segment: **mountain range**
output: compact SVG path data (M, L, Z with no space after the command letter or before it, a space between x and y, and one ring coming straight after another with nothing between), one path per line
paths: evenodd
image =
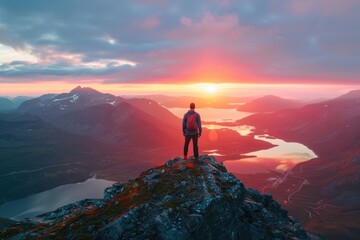
M1 125L0 144L1 151L0 160L4 167L0 171L0 203L4 202L58 186L63 184L85 180L93 175L111 180L121 181L135 176L146 168L160 164L156 159L176 154L182 154L183 137L181 127L181 120L159 104L152 100L141 98L126 99L109 94L105 94L90 88L77 87L68 93L56 94L47 94L25 101L13 112L0 114ZM210 130L204 128L200 142L202 149L217 149L221 152L231 152L235 157L247 152L273 147L271 144L246 136L242 136L235 131L226 129ZM14 187L8 189L9 184ZM235 147L239 145L243 148Z
M44 95L38 98L32 99L21 104L17 110L18 113L35 115L44 121L50 124L68 132L83 136L91 137L98 141L113 145L134 148L150 148L182 145L183 140L181 136L182 132L181 127L181 120L165 108L155 101L143 98L124 99L110 94L101 93L93 89L77 87L69 92L57 95ZM224 140L246 143L242 152L246 152L247 148L255 148L271 147L271 145L256 140L241 136L237 132L225 129L219 130L211 130L204 129L204 134L203 143L205 147L211 147L215 145L223 145ZM216 135L217 139L210 139L206 136L211 132Z

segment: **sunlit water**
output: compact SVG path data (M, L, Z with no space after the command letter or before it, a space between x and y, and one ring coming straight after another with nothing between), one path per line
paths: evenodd
M236 111L238 110L234 109L231 109L213 108L200 108L195 110L201 115L202 121L211 122L235 122L235 121L253 114L254 113ZM184 115L189 109L187 108L166 108L181 119Z
M210 150L203 150L203 153L206 154L213 156L216 156L214 157L219 156L224 156L226 155L220 154L218 153L218 149L212 149Z
M228 170L235 173L253 173L268 172L269 170L282 171L286 171L291 169L297 164L317 157L317 155L310 149L304 145L299 143L293 142L287 142L283 140L271 137L270 139L268 135L256 135L255 138L264 141L265 141L278 146L269 149L252 152L245 154L251 156L257 156L247 158L225 161L224 163Z
M287 142L283 140L275 138L272 138L267 135L257 135L256 134L255 139L263 140L278 146L266 150L262 150L249 153L249 155L256 155L257 157L280 158L296 158L300 160L305 161L310 159L316 157L316 154L314 152L304 145L299 143L293 142Z
M266 135L257 135L253 138L271 143L278 146L269 149L246 153L249 156L257 156L248 158L224 160L224 163L228 170L235 173L253 173L268 172L269 170L276 171L286 171L292 168L297 164L317 157L313 151L301 143L289 142ZM202 121L211 122L233 122L252 114L245 112L240 112L235 109L200 108L196 110L202 115ZM222 129L226 128L236 131L243 136L249 135L255 128L252 126L241 125L243 126L225 126L214 124L204 124L203 127L210 129ZM168 109L177 116L181 118L188 109L184 108L170 108ZM224 156L224 154L219 154L218 149L207 149L200 152L215 156Z
M20 199L8 202L0 206L0 217L6 218L10 218L14 220L21 220L28 217L34 217L49 211L53 211L62 206L81 200L86 199L103 198L104 189L111 186L115 182L101 179L92 178L83 182L72 184L68 184L64 185Z
M237 126L226 126L211 124L204 124L203 127L212 130L221 129L225 128L233 130L239 133L240 135L245 136L251 133L255 128L252 126L245 125Z

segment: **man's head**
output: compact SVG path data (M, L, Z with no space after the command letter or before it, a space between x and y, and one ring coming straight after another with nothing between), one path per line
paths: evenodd
M195 103L190 103L190 109L195 109Z

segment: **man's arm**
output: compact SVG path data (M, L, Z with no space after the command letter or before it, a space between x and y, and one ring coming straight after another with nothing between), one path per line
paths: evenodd
M197 124L199 131L199 135L203 134L202 133L201 119L200 114L198 114L197 123Z
M183 118L182 125L182 129L183 135L185 135L186 123L187 120L186 113Z

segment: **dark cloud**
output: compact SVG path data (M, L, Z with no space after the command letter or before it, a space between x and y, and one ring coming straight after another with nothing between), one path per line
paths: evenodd
M0 5L0 43L20 51L25 51L37 57L37 62L5 62L0 66L0 81L35 81L39 79L57 79L62 76L63 80L74 81L101 77L106 82L153 82L196 81L283 82L344 81L358 83L360 74L360 30L357 25L360 21L360 2L353 0L336 1L332 0L305 1L247 0L242 1L226 0L171 1L167 0L121 0L88 1L72 0L53 1L43 0L24 1L16 0L1 0ZM136 67L129 67L120 61L137 63Z

